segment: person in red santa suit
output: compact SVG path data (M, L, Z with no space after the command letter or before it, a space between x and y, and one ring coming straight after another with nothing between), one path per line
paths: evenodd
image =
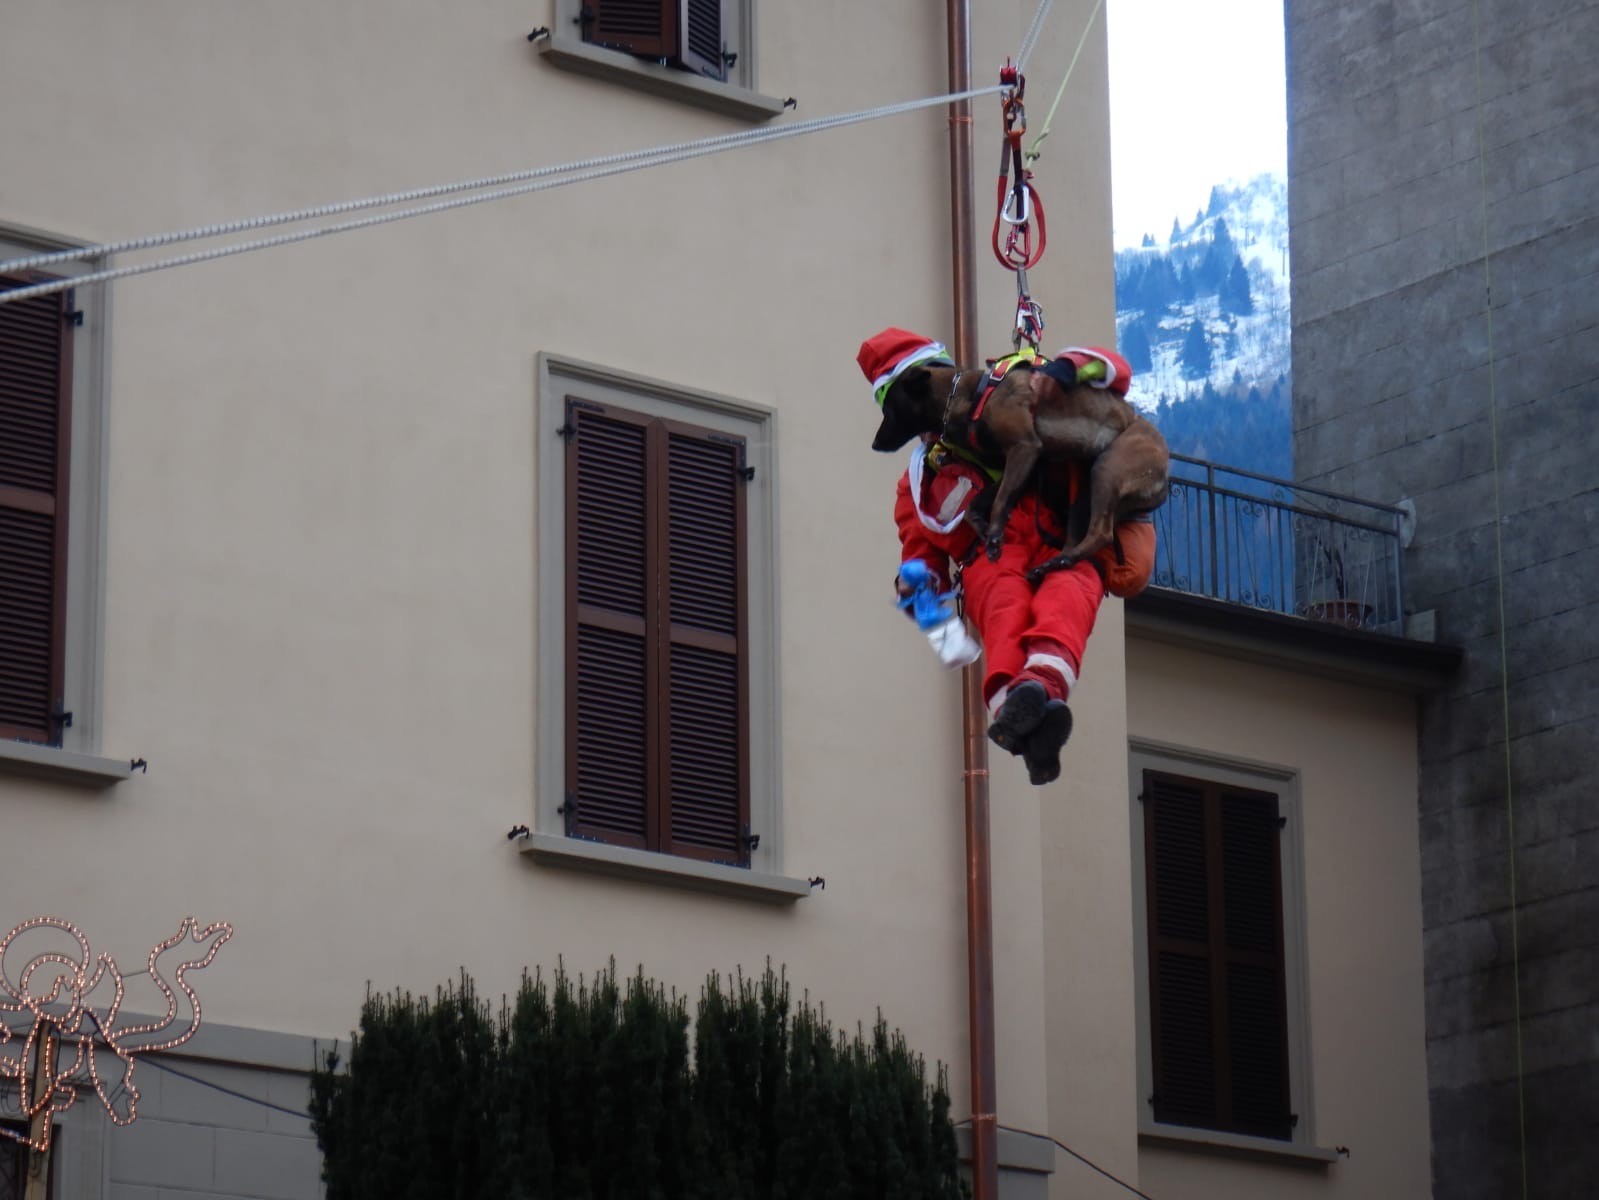
M1045 576L1035 588L1026 572L1054 557L1064 545L1072 506L1087 501L1087 469L1077 461L1041 465L1040 481L1021 496L1008 520L999 560L989 560L967 515L996 485L1003 467L930 435L912 445L909 465L898 481L894 515L901 542L901 562L918 559L952 587L958 582L984 650L983 696L990 715L989 738L1003 748L1023 758L1035 786L1053 782L1060 774L1060 753L1072 729L1069 699L1080 678L1085 648L1104 595L1135 596L1147 583L1154 566L1156 532L1149 516L1119 522L1114 542L1094 556ZM911 365L954 365L939 342L892 327L863 342L858 360L880 406L897 376ZM1133 372L1113 350L1069 347L1043 368L1069 384L1088 382L1125 396Z

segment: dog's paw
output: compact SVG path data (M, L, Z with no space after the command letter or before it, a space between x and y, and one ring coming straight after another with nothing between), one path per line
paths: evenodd
M996 562L1000 560L1003 544L1003 531L999 530L999 537L992 534L985 540L985 551L987 559L992 562Z

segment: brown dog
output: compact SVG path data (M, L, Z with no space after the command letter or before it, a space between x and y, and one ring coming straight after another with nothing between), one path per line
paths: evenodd
M974 423L970 415L987 372L933 365L909 367L896 379L884 399L882 422L873 441L873 450L892 452L923 433L936 433L950 443L971 449L1004 467L986 521L974 512L969 518L983 538L989 559L998 560L1008 516L1042 456L1091 462L1089 520L1080 541L1028 574L1034 584L1050 571L1067 567L1112 543L1117 521L1160 507L1169 491L1169 453L1162 434L1120 395L1086 383L1061 384L1057 372L1020 366L1009 370L984 402L980 418Z

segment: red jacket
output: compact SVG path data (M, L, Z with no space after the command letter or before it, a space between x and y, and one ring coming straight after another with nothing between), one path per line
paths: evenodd
M898 482L894 516L902 545L901 561L918 558L950 581L952 562L964 562L980 550L976 533L964 514L980 493L996 484L980 466L939 444L930 449L918 443L913 448L910 464ZM1028 566L1038 565L1058 553L1065 542L1064 523L1057 510L1076 501L1083 479L1083 468L1076 462L1067 464L1062 478L1054 480L1056 506L1041 503L1036 488L1026 490L1010 516L1006 536L1029 545ZM1124 597L1136 595L1147 585L1155 560L1155 528L1148 516L1119 522L1113 544L1096 553L1092 561L1112 594Z

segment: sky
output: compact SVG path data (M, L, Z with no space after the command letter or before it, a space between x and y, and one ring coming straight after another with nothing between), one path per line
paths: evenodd
M1212 5L1192 0L1106 0L1109 63L1115 247L1137 245L1146 231L1163 240L1177 215L1186 221L1206 205L1212 184L1247 180L1267 171L1286 175L1286 89L1284 67L1283 0L1232 0Z

